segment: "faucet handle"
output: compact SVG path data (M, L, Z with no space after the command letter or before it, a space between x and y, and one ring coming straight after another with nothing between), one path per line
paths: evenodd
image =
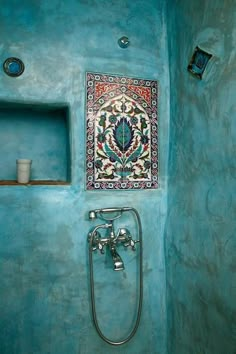
M100 242L101 238L101 236L99 232L97 231L93 232L90 232L88 235L88 243L90 243L91 239L92 238L93 238L92 245L92 251L97 251L95 250L99 249L101 253L104 253L103 248L104 245Z
M102 255L103 254L105 253L104 250L104 246L105 244L101 242L98 242L98 247L97 247Z
M136 250L135 245L137 243L141 241L137 240L133 240L131 236L130 235L128 242L126 242L122 245L124 245L124 247L129 247L129 245L134 252Z

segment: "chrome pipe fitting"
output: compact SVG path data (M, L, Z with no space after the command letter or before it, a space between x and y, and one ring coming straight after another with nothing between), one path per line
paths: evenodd
M96 226L89 234L88 240L89 242L89 262L90 284L90 289L92 313L93 322L98 334L106 343L117 346L127 343L135 334L138 328L140 322L143 298L143 262L142 239L142 228L140 216L136 209L129 207L125 207L123 208L113 208L97 209L89 211L89 218L94 219L98 217L109 222ZM116 250L116 246L123 245L125 248L130 246L133 251L135 250L135 243L140 242L139 251L139 281L138 302L138 306L134 326L127 336L127 337L121 340L115 341L108 338L103 334L100 328L97 317L95 299L93 260L93 251L100 250L101 253L104 253L103 249L105 245L109 249L113 262L115 271L124 270L124 264L122 259ZM122 213L128 211L129 211L135 215L138 228L138 239L134 241L129 231L125 228L120 228L115 235L114 230L113 221L121 217ZM102 237L98 230L100 229L107 229L106 233L106 237ZM115 216L109 216L109 213L116 213Z
M124 270L125 266L124 268L124 263L120 256L116 250L115 248L111 248L111 254L114 265L114 271L117 271Z

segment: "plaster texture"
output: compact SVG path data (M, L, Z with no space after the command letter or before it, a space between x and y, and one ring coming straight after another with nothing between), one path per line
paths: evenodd
M7 57L19 57L25 64L24 75L13 79L0 70L0 102L28 104L68 106L70 114L71 186L0 186L0 218L1 222L0 243L0 298L0 354L90 354L94 352L104 354L120 353L125 354L166 354L166 311L164 246L163 240L166 211L169 108L169 78L165 7L165 1L127 0L73 0L9 1L2 0L0 10L0 23L1 29L0 58L3 63ZM153 191L103 191L89 192L85 190L85 71L108 73L158 80L160 89L159 107L160 189ZM88 280L88 252L87 235L94 223L88 220L88 213L90 209L111 206L133 206L140 212L144 233L144 304L140 326L136 335L129 343L121 347L113 347L100 340L92 324ZM96 285L100 302L99 316L102 327L115 337L124 337L130 328L136 302L134 269L136 258L133 253L125 255L127 270L117 275L111 268L106 268L98 255L96 261L101 267L96 276ZM117 41L123 34L130 38L130 46L126 49L119 48Z
M11 102L5 108L3 104L0 104L0 138L1 144L0 157L1 163L0 180L16 180L16 173L15 158L27 158L28 155L32 161L31 176L32 180L59 180L66 181L70 179L70 166L68 134L69 127L66 108L55 109L55 107L49 109L49 107L22 104L14 106Z
M25 74L13 79L0 70L0 108L13 104L12 117L16 115L16 104L69 107L69 138L71 157L71 186L0 186L0 277L0 354L90 354L94 352L98 354L236 354L235 319L235 250L236 211L235 188L235 72L235 1L139 0L71 0L11 1L2 0L0 10L0 23L1 29L0 58L3 63L7 57L17 56L25 62ZM85 75L87 71L114 74L158 80L160 89L159 104L159 189L134 191L85 191ZM139 211L143 225L144 251L144 304L140 326L134 338L122 347L113 347L101 341L92 324L89 294L87 233L98 223L87 220L90 209L110 206L133 206ZM94 256L99 319L103 330L113 337L124 337L131 327L136 303L136 254L128 252L120 255L125 259L126 271L114 273L109 259L98 255ZM213 54L201 81L193 77L186 69L196 45ZM131 40L128 49L119 48L117 42L124 34ZM40 153L43 143L47 143L50 133L38 145L34 144L35 154ZM136 228L126 217L122 226ZM12 138L6 129L4 138L11 142ZM47 130L50 125L41 121L40 126ZM27 144L33 143L30 135Z
M167 268L168 350L169 354L236 354L236 275L236 240L235 236L236 228L236 162L235 157L236 123L235 94L236 82L235 17L236 11L235 1L181 1L170 1L168 5L168 16L171 95L170 99L171 111L168 204L168 214L165 241L166 264ZM200 82L186 70L194 49L197 45L213 55Z

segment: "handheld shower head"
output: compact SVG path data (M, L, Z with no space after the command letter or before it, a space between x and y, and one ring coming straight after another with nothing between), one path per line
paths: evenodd
M97 214L95 210L91 210L90 212L89 210L89 219L92 220L96 219L97 218Z
M127 207L120 208L118 207L114 207L112 208L105 208L90 210L89 213L89 219L92 220L96 219L98 217L104 220L109 221L111 221L120 218L122 214L122 212L131 210L131 208Z

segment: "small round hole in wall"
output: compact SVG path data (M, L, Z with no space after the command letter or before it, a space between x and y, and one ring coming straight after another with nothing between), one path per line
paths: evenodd
M13 77L17 77L21 75L24 71L24 64L20 59L13 57L9 58L7 58L3 64L3 68L5 73L9 76Z
M120 46L122 48L127 48L130 44L129 38L125 36L124 36L122 37L118 40L119 47Z

